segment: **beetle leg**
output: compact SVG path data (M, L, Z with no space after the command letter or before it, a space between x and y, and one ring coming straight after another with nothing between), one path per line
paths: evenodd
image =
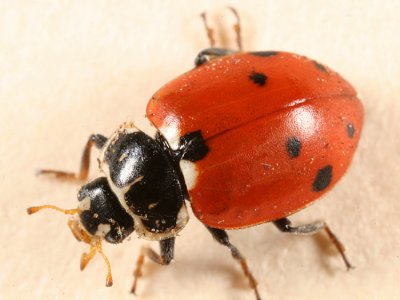
M319 221L311 223L298 226L292 226L291 221L287 218L284 218L273 221L274 225L281 231L299 235L309 235L314 234L324 229L330 240L334 245L339 252L346 266L347 270L354 268L350 263L345 254L345 248L343 245L329 227L325 221Z
M239 51L242 51L242 44L241 33L240 18L238 13L235 8L231 7L228 7L233 13L234 14L236 19L236 23L233 26L236 36L236 40Z
M228 9L230 9L234 15L236 19L236 23L233 26L236 36L236 43L239 51L242 51L242 44L241 31L240 18L238 13L236 9L228 6ZM211 49L215 48L215 42L214 31L209 25L207 21L207 16L205 12L204 11L201 15L208 39L210 43L210 47ZM197 63L197 59L196 61L196 66L200 66ZM200 63L201 64L205 62ZM227 54L222 54L225 55Z
M224 56L236 53L239 52L234 50L221 48L207 48L203 50L196 56L195 61L195 65L196 67L200 66L209 61L218 57Z
M138 258L136 264L136 268L134 272L134 281L131 289L131 293L135 294L138 279L142 276L142 269L146 256L156 263L162 265L167 265L171 262L174 257L174 251L175 237L174 237L159 241L160 250L160 254L159 254L151 248L146 246L142 247Z
M47 174L53 175L58 178L65 179L72 179L83 180L87 179L89 171L90 161L90 150L94 144L99 150L103 147L107 140L105 136L98 134L92 134L89 138L86 144L82 155L80 169L78 173L68 172L56 170L48 169L41 169L36 173L39 175L49 175Z
M236 53L242 51L242 45L241 32L240 19L239 15L235 9L231 7L227 7L232 11L236 18L236 22L233 26L236 36L236 41L239 51L229 49L219 48L214 47L215 44L214 31L208 24L206 16L206 13L202 13L201 15L207 34L210 44L210 48L204 49L196 56L195 61L195 65L196 67L200 66L209 61L218 57L224 56Z
M214 47L215 45L214 30L210 27L209 26L207 21L206 14L204 11L201 15L201 17L207 33L207 37L208 37L210 43L210 47Z
M233 258L239 262L243 271L245 275L248 279L251 287L254 290L256 297L257 300L261 300L257 287L257 282L249 269L245 259L236 247L230 243L228 235L225 230L223 230L206 226L216 241L223 245L228 247L230 250Z

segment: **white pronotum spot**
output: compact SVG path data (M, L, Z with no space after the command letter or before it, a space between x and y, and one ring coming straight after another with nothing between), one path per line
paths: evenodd
M187 160L181 160L180 163L180 167L184 177L187 188L189 190L193 189L196 184L198 175L198 171L195 163Z
M180 136L179 127L179 121L177 117L173 116L168 116L165 122L168 125L164 125L161 127L159 129L162 134L168 142L171 148L174 150L178 149L179 145Z

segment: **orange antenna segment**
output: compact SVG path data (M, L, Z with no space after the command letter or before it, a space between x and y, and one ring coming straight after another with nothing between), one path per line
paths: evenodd
M77 209L63 209L53 205L44 205L42 206L38 206L30 207L27 209L27 213L30 214L31 214L35 213L43 209L51 209L59 211L65 214L72 215L73 215L79 212L79 210Z

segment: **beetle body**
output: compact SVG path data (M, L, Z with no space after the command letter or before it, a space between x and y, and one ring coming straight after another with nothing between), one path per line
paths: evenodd
M179 138L190 132L200 131L209 151L204 158L194 163L186 174L190 181L189 192L193 211L200 221L211 227L226 229L245 227L286 217L308 205L334 186L348 168L359 138L363 120L363 108L352 86L329 68L299 55L282 52L267 52L239 53L215 59L184 74L161 88L151 99L147 108L147 116L174 148L178 147Z
M169 264L173 258L175 238L189 220L185 202L189 201L196 217L206 226L216 241L229 248L234 259L238 261L256 296L257 300L261 299L257 287L257 282L249 270L245 258L230 241L225 229L241 228L271 221L282 231L297 234L313 234L323 228L341 255L348 269L352 267L344 254L344 248L324 221L295 227L286 217L307 206L334 186L348 168L360 136L363 119L363 108L352 86L335 72L317 62L295 54L272 51L247 53L215 48L210 48L201 52L196 60L197 67L167 84L154 94L147 105L147 116L156 129L155 135L146 134L130 123L125 123L108 138L99 134L91 135L85 147L79 174L53 170L41 170L40 174L51 174L64 178L87 179L90 159L90 150L93 145L100 149L99 166L102 176L82 186L78 194L78 209L65 210L49 205L28 208L28 212L33 213L49 207L73 216L67 224L76 238L90 245L90 251L81 258L82 270L98 251L103 256L108 268L106 286L112 285L110 263L102 251L101 242L120 243L135 231L139 237L160 242L160 254L147 247L142 248L137 264L134 283L131 292L135 292L137 279L140 275L145 255L158 264ZM218 57L208 61L203 55L208 53Z

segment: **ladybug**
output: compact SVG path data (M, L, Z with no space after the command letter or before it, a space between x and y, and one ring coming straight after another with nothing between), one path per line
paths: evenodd
M359 139L363 122L363 107L353 87L337 73L326 66L300 55L279 51L241 52L240 25L236 11L232 9L237 18L235 28L239 51L211 47L200 52L195 61L195 68L166 84L152 96L147 106L147 117L157 130L154 135L147 134L130 123L125 123L109 137L98 134L91 135L85 147L79 174L53 170L41 170L40 174L52 174L61 178L88 179L90 152L93 145L100 150L99 165L102 176L82 186L78 194L78 208L66 210L50 205L29 207L28 214L47 208L55 209L72 216L68 224L75 238L90 245L90 251L81 257L82 270L98 251L106 262L108 270L106 286L113 285L110 264L102 250L101 241L119 244L135 231L139 237L159 242L160 254L148 247L143 247L138 259L132 290L134 294L145 256L164 266L173 260L175 238L189 220L186 203L190 203L195 216L204 224L217 242L229 248L234 259L238 261L256 296L260 300L256 281L241 253L230 241L226 230L247 227L271 221L280 231L296 234L311 234L324 230L341 255L347 268L352 267L344 253L344 248L325 222L317 222L293 227L288 217L312 203L332 188L344 174L350 163ZM203 18L212 47L214 42L213 31L208 27L204 13Z

